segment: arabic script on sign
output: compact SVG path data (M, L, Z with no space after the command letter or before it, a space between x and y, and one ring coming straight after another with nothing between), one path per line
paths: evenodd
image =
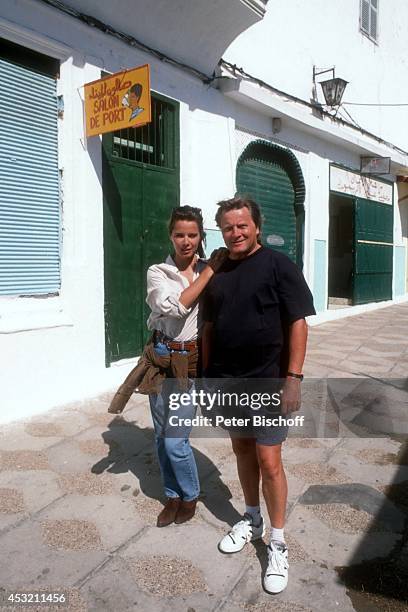
M393 191L391 185L383 182L348 171L338 167L332 166L330 169L330 189L334 191L391 205L393 200Z

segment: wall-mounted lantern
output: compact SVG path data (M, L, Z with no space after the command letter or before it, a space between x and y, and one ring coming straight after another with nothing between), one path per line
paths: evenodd
M313 65L313 79L314 87L316 84L316 76L330 72L332 72L332 77L331 79L320 82L321 87L322 85L323 94L325 99L326 105L332 107L340 105L344 91L348 82L341 78L335 78L335 67L325 70L320 71L316 71L316 67Z

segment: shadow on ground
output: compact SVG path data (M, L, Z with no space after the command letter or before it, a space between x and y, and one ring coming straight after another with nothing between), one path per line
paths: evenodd
M133 422L129 422L117 416L108 426L109 430L103 433L102 437L109 450L108 455L92 466L91 471L96 474L100 474L106 471L113 474L131 473L137 478L141 490L145 496L161 501L165 500L155 449L154 434L152 428L141 428ZM221 474L215 464L204 454L193 447L201 483L201 491L200 500L212 515L219 520L232 525L242 518L230 502L232 496L230 491L220 478Z
M393 548L387 555L358 563L351 562L349 566L337 568L339 577L347 588L347 592L355 609L359 612L402 612L408 610L408 481L399 481L398 472L393 483L387 487L385 493L386 499L375 515L382 517L388 513L388 506L393 505L400 511L403 518L402 525L395 525L394 530L400 533L400 537ZM360 559L365 556L366 552L370 545L369 539L365 536L353 557ZM397 459L401 466L408 466L408 443L404 443Z
M330 379L328 389L328 416L332 410L338 417L338 422L334 422L337 436L340 422L343 429L341 435L347 437L347 429L353 437L384 438L393 438L401 444L398 456L390 455L389 461L400 466L392 482L382 492L373 486L356 482L341 484L310 485L300 498L299 503L308 506L319 504L341 504L371 514L373 525L380 524L397 538L392 551L384 540L384 548L378 557L373 558L373 538L368 528L348 565L336 568L339 579L345 586L354 608L357 612L408 612L408 480L405 481L408 462L408 379L379 379L368 376L363 379Z

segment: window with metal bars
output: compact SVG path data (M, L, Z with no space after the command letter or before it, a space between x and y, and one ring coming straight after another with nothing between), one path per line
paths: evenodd
M171 126L174 124L174 107L159 99L152 97L152 118L151 122L145 125L134 128L127 128L115 131L113 135L113 156L123 158L132 161L168 168L174 168L175 164L175 158Z
M363 33L369 37L372 41L378 42L378 8L379 0L361 0L360 9L360 28Z

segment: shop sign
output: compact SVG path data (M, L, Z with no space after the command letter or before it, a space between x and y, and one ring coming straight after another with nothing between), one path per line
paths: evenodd
M85 101L86 135L88 137L121 129L143 125L151 121L151 107L149 65L145 65L111 75L85 85Z
M392 205L393 201L393 189L392 185L377 180L370 177L360 175L360 174L334 166L330 166L330 190L357 197Z
M369 157L361 156L360 161L360 172L364 174L371 175L385 175L390 174L391 170L391 157Z

